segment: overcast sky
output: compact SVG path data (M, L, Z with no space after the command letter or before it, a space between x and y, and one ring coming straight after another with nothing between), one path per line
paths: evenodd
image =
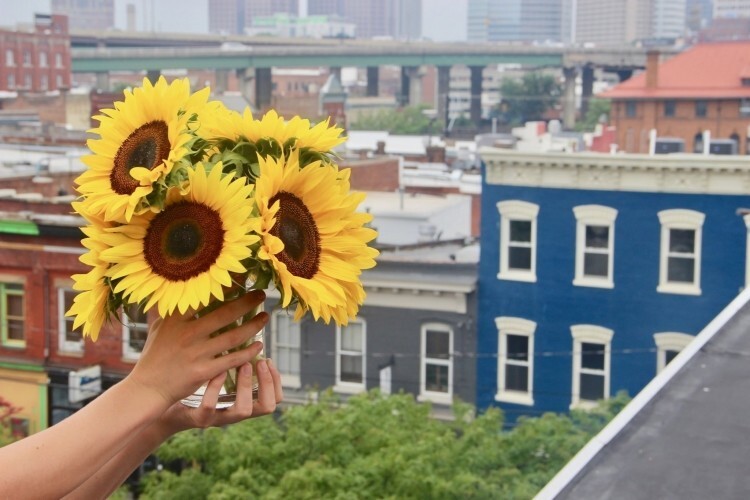
M115 0L115 24L117 28L126 29L126 5L132 3L136 5L136 29L169 32L208 33L208 0ZM436 41L457 41L466 39L466 22L467 0L423 0L423 36ZM50 13L50 0L0 0L2 4L2 15L0 15L0 25L13 26L19 23L33 23L33 13Z

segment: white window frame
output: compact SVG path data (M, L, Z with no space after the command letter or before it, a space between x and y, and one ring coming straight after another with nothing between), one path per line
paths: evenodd
M84 353L84 342L83 337L78 341L71 341L67 339L67 328L71 318L65 316L67 309L65 305L65 292L71 292L76 293L70 285L58 286L58 351L69 356L70 354L79 355Z
M39 66L43 68L49 67L48 66L48 57L47 52L43 51L40 51L38 55L39 55Z
M26 281L24 277L16 275L6 274L0 274L0 284L5 285L17 285L22 287L21 291L14 291L8 292L3 290L2 296L3 302L0 302L0 340L0 347L15 349L26 349L28 338L28 319L26 316L28 305L28 297L26 289ZM6 305L5 298L6 294L18 295L22 296L23 300L24 315L23 319L24 331L24 340L9 339L7 329L8 315L5 309Z
M5 54L6 60L5 62L7 67L13 67L16 65L15 62L15 55L13 50L9 48L7 48Z
M61 53L56 53L55 56L55 67L58 68L62 68L63 66L63 58Z
M615 222L618 213L616 209L600 205L583 205L572 208L576 219L576 248L574 285L581 286L604 288L614 288L614 280ZM585 265L585 255L588 253L604 254L608 256L608 271L606 277L584 275ZM608 249L586 248L586 226L604 226L608 228Z
M421 325L420 344L420 393L418 397L418 401L429 401L435 403L449 405L453 403L453 380L454 370L453 366L454 348L454 333L452 328L448 325L444 323L431 322ZM426 339L427 331L446 332L449 334L449 355L448 359L432 358L427 358L426 347ZM448 367L448 392L442 392L430 391L426 389L426 373L428 364Z
M596 406L597 401L581 400L580 395L580 378L582 374L604 375L604 390L603 399L609 399L610 395L611 363L611 342L614 332L610 329L595 325L581 324L570 326L573 339L573 376L571 409L589 409ZM604 345L604 370L582 368L582 343L592 343Z
M539 205L519 200L509 200L496 203L500 216L500 259L498 279L531 282L536 282L537 224ZM531 233L529 246L531 250L531 267L529 270L509 269L510 221L531 221Z
M705 214L693 210L683 209L662 210L658 214L661 225L660 266L658 292L689 295L700 295L702 244L702 227L705 220ZM670 231L673 229L691 230L695 231L693 259L694 257L694 283L679 283L667 281Z
M283 316L290 319L290 324L300 330L301 326L299 322L294 321L294 316L287 311L287 310L274 310L271 317L272 339L272 359L277 360L276 367L280 369L278 362L279 358L279 349L282 348L292 350L296 349L300 367L301 367L301 330L298 336L299 341L299 345L287 344L281 345L279 341L279 317ZM293 388L301 388L301 379L299 374L295 375L288 373L284 373L280 371L282 386Z
M534 405L533 391L534 355L534 336L537 323L523 318L503 316L495 318L495 322L498 332L497 391L495 397L496 401L530 406ZM528 370L527 391L525 392L505 389L505 371L506 365L527 366ZM528 340L528 361L511 360L507 358L507 335L527 336Z
M657 347L657 373L660 373L666 366L666 355L667 351L674 351L681 352L695 337L692 335L675 332L663 332L654 334L654 340Z
M123 327L122 330L122 347L123 359L127 361L137 361L140 357L142 351L139 351L133 348L130 344L130 337L131 329L129 326L130 319L123 309L120 314ZM148 323L132 323L136 327L141 327L148 330Z
M334 391L344 393L354 394L366 391L366 357L367 347L366 323L363 319L357 318L348 321L350 325L354 323L361 324L362 338L362 350L360 354L354 351L344 351L341 346L341 340L342 326L337 325L336 330L336 360L335 364L336 372ZM362 356L362 381L358 383L341 380L341 355L356 355L358 354Z

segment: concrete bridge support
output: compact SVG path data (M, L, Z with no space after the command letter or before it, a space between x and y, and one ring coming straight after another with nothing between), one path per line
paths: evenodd
M481 125L481 109L482 87L482 82L484 66L470 66L470 118L472 123L479 129Z
M229 70L225 69L216 69L215 72L215 84L211 91L215 95L219 95L224 93L227 91L229 78Z
M109 72L96 72L96 88L102 91L108 92L110 89L110 79Z
M421 67L417 66L405 66L401 68L401 92L398 100L400 106L418 106L422 101L422 80L423 72Z
M240 92L244 99L249 103L255 103L254 91L255 91L254 87L255 73L253 68L237 69L237 76Z
M564 84L562 103L563 113L563 125L566 130L571 130L575 127L576 115L576 84L577 70L574 66L567 68L563 68Z
M379 66L371 66L367 68L367 82L366 97L377 97L379 94Z
M255 105L259 113L263 113L271 107L272 101L272 72L271 68L255 68Z
M156 69L158 70L148 70L146 76L146 77L152 84L156 84L156 83L161 75L161 70Z
M450 82L450 74L451 66L437 66L437 89L436 104L437 116L444 130L447 129L450 117L449 116L449 104Z
M582 68L581 78L582 77L581 113L581 117L584 118L587 114L591 100L593 96L594 73L594 69L592 65L587 65Z

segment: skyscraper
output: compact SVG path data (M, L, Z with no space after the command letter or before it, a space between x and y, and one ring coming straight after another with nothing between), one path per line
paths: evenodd
M50 6L53 14L63 14L69 16L69 29L83 29L106 30L114 27L114 0L51 0Z
M278 13L282 13L297 16L299 12L299 0L244 0L244 6L245 10L244 14L245 20L245 26L253 26L253 18L271 16Z
M713 18L731 18L750 17L750 0L714 0L713 7Z
M478 42L513 41L561 41L563 37L563 6L564 0L469 0L467 26L467 37L469 41Z
M208 0L209 24L209 32L213 33L228 34L243 34L245 26L245 0Z

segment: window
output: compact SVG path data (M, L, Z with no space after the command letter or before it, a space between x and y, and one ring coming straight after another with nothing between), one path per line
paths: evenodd
M276 310L272 316L272 358L281 376L282 384L289 387L301 387L300 374L300 356L301 346L300 323L295 321L292 315L284 310Z
M28 67L32 65L31 52L29 51L24 51L23 54L23 65Z
M148 330L148 322L146 314L141 311L136 303L124 306L125 310L122 315L123 328L122 341L123 357L128 360L138 360L146 341Z
M48 82L48 76L46 75L41 75L40 78L40 90L44 91L48 90L49 85Z
M574 285L608 288L613 288L614 223L618 213L616 209L599 205L582 205L573 209L577 221L576 236L576 252Z
M636 102L631 100L632 101L626 101L625 106L625 113L627 117L636 117L637 111L637 106Z
M496 401L528 405L533 405L533 367L535 322L520 318L512 317L497 317L495 321L498 332L498 364Z
M664 101L664 116L667 117L674 117L675 115L676 103L674 100L668 100Z
M696 101L695 102L695 116L698 117L706 117L707 115L708 104L707 101L703 100L698 100Z
M581 407L585 408L594 406L598 400L610 398L610 349L613 330L593 325L574 325L570 327L573 340L573 384L571 408Z
M342 392L357 393L365 390L365 370L366 334L365 321L357 319L349 321L347 326L337 326L336 343L336 385L335 390Z
M3 347L22 348L26 348L25 323L25 306L24 287L23 283L17 283L0 282L0 336Z
M56 54L55 55L55 67L57 68L61 68L63 67L63 63L62 54L58 53Z
M750 116L750 99L748 98L742 98L740 101L739 108L739 112L740 116L745 117L746 117Z
M672 293L694 295L701 295L700 283L702 227L705 217L702 213L690 210L678 209L660 211L658 215L661 225L660 277L657 291L664 293Z
M32 76L30 73L26 73L24 76L24 88L29 89L31 89L32 85Z
M518 200L502 201L497 204L501 219L500 232L500 271L497 278L502 279L536 282L536 247L537 217L539 209L538 205Z
M694 141L693 152L698 154L703 153L704 145L704 136L702 132L697 132L694 137Z
M11 73L7 75L7 88L10 90L15 88L16 84L15 75Z
M43 51L39 53L39 66L44 68L48 66L48 58L47 53Z
M77 292L69 288L60 287L58 290L58 328L59 335L58 339L58 350L67 353L83 353L84 345L82 334L82 329L80 326L74 330L73 326L75 317L64 315L72 306Z
M63 79L62 75L57 75L56 78L56 88L60 89L61 88L65 85L63 83Z
M14 53L12 49L6 49L5 55L6 62L6 66L11 67L11 66L15 66L15 60Z
M421 351L420 400L427 400L438 403L451 404L453 392L452 382L453 376L453 331L448 325L437 323L430 323L422 326L421 333Z
M661 372L677 355L683 349L693 340L694 336L681 333L669 332L654 334L654 339L657 346L657 373Z

